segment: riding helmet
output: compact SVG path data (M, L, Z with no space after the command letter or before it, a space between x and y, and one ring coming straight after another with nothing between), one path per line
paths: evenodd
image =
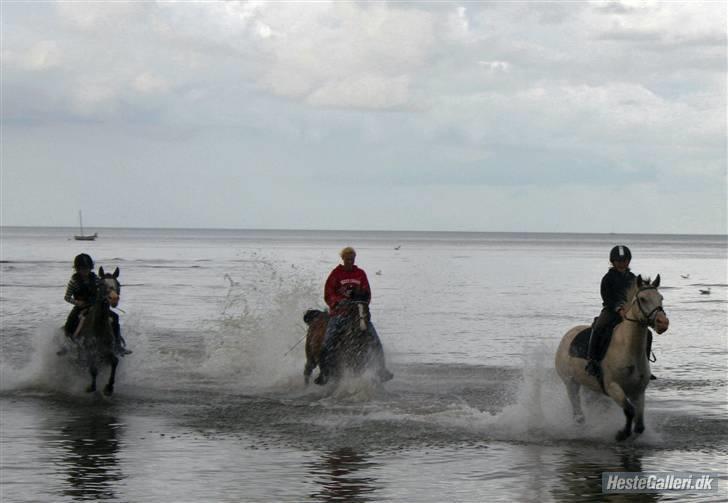
M609 258L611 263L618 260L625 260L629 261L632 257L630 249L626 246L622 245L618 245L611 249Z
M74 269L84 268L93 269L94 263L92 259L89 255L85 253L81 253L75 257L74 262Z

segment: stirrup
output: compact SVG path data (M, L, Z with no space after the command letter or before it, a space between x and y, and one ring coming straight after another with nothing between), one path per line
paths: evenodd
M650 351L650 353L648 356L648 360L652 363L656 362L657 361L656 356L653 351Z

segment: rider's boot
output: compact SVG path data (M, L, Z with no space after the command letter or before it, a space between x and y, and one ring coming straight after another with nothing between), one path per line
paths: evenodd
M596 359L596 354L597 342L598 336L595 335L595 331L592 329L589 340L588 348L587 353L587 359L588 361L585 367L586 372L590 375L595 377L599 379L601 375L601 368L599 363Z

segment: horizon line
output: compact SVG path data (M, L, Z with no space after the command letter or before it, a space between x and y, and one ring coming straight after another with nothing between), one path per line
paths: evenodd
M146 227L142 226L126 227L113 226L99 227L93 226L85 230L121 229L130 230L197 230L220 231L258 231L297 232L341 232L364 233L371 232L394 233L429 233L492 234L565 234L598 235L653 236L695 236L728 237L728 233L666 233L608 232L557 231L514 231L472 230L429 230L387 229L312 229L290 228L248 228L226 227ZM12 228L21 229L76 229L76 226L19 225L0 225L0 229Z

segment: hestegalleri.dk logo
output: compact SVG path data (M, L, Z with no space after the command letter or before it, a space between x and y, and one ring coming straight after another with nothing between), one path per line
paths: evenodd
M602 472L602 493L650 493L673 492L718 492L719 475L715 473L699 472Z

